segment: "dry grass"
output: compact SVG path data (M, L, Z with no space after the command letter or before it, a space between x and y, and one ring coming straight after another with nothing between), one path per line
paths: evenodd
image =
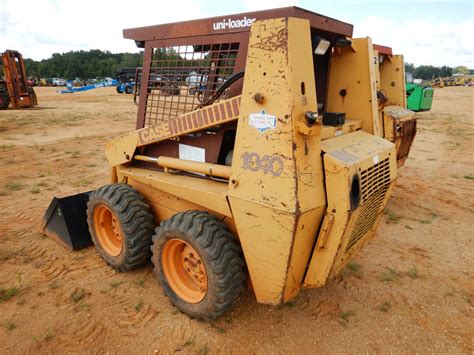
M0 287L0 302L6 301L15 296L20 292L20 288L15 286L10 286L12 287Z
M10 191L19 191L23 189L25 185L19 182L10 182L5 185L5 188Z
M84 289L77 289L73 291L73 292L70 296L71 301L75 302L76 303L80 301L85 298L86 294L86 293Z
M340 318L345 321L348 322L350 318L354 316L355 314L355 312L351 310L347 311L344 311L339 314L339 318Z

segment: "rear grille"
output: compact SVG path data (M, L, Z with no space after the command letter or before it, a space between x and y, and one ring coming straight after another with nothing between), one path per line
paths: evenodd
M375 193L379 190L389 185L390 181L390 170L389 157L361 172L361 183L362 195L363 201L366 201L371 195Z
M363 236L373 228L379 215L390 184L390 165L389 158L387 158L361 172L361 186L363 202L357 214L355 224L350 236L346 251L353 247Z
M408 155L412 144L416 134L416 119L412 119L400 122L401 128L401 142L398 151L397 156L397 160L405 159Z
M389 186L388 184L371 195L364 203L361 208L358 214L354 227L350 236L346 251L353 247L364 235L372 229L380 213L381 208L387 192Z

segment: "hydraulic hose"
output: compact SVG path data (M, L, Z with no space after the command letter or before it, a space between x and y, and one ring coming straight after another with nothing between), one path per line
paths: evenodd
M208 100L198 106L197 108L201 108L210 105L222 95L228 87L229 87L238 80L244 77L245 71L241 71L234 74L225 81Z

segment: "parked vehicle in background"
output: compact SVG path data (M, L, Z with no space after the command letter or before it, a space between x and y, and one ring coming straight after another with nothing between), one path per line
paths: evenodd
M166 95L179 95L181 90L179 85L175 84L171 85L171 80L167 77L162 75L154 74L150 74L149 78L148 89L149 94L153 90L160 90ZM132 94L137 90L137 95L139 95L140 88L140 84L137 85L132 79L127 81L123 81L119 83L116 88L117 93L123 94L121 93ZM141 73L138 77L140 83L141 77Z
M192 71L189 76L186 77L185 81L187 86L194 87L205 85L207 82L207 75L199 74L195 71Z
M162 75L154 74L150 74L149 81L149 88L154 89L158 89L162 87L171 81L169 78Z
M65 79L57 78L52 78L52 82L53 86L66 86L66 81Z
M426 84L420 83L418 79L414 79L412 73L406 73L405 75L407 103L407 108L413 111L417 112L424 111L429 111L431 108L434 94L434 90L428 83Z
M133 82L130 82L120 83L116 88L117 93L123 94L124 93L128 94L132 94L135 89L135 82L131 81Z
M46 87L53 86L52 79L50 78L40 78L38 84L39 86Z
M38 86L38 81L39 81L37 77L33 76L29 76L31 77L27 77L28 86L29 85L33 87L34 86Z
M0 75L0 110L4 110L9 108L14 108L16 109L34 107L38 104L35 92L29 83L25 65L22 54L14 50L7 50L0 54L0 72L3 76Z

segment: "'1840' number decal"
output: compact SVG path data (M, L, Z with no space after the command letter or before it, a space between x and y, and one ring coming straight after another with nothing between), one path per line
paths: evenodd
M280 176L284 169L284 163L281 157L277 156L273 156L265 155L261 157L257 153L253 152L247 152L242 155L243 163L243 169L249 170L253 172L256 172L263 169L264 174L270 173L274 176Z

